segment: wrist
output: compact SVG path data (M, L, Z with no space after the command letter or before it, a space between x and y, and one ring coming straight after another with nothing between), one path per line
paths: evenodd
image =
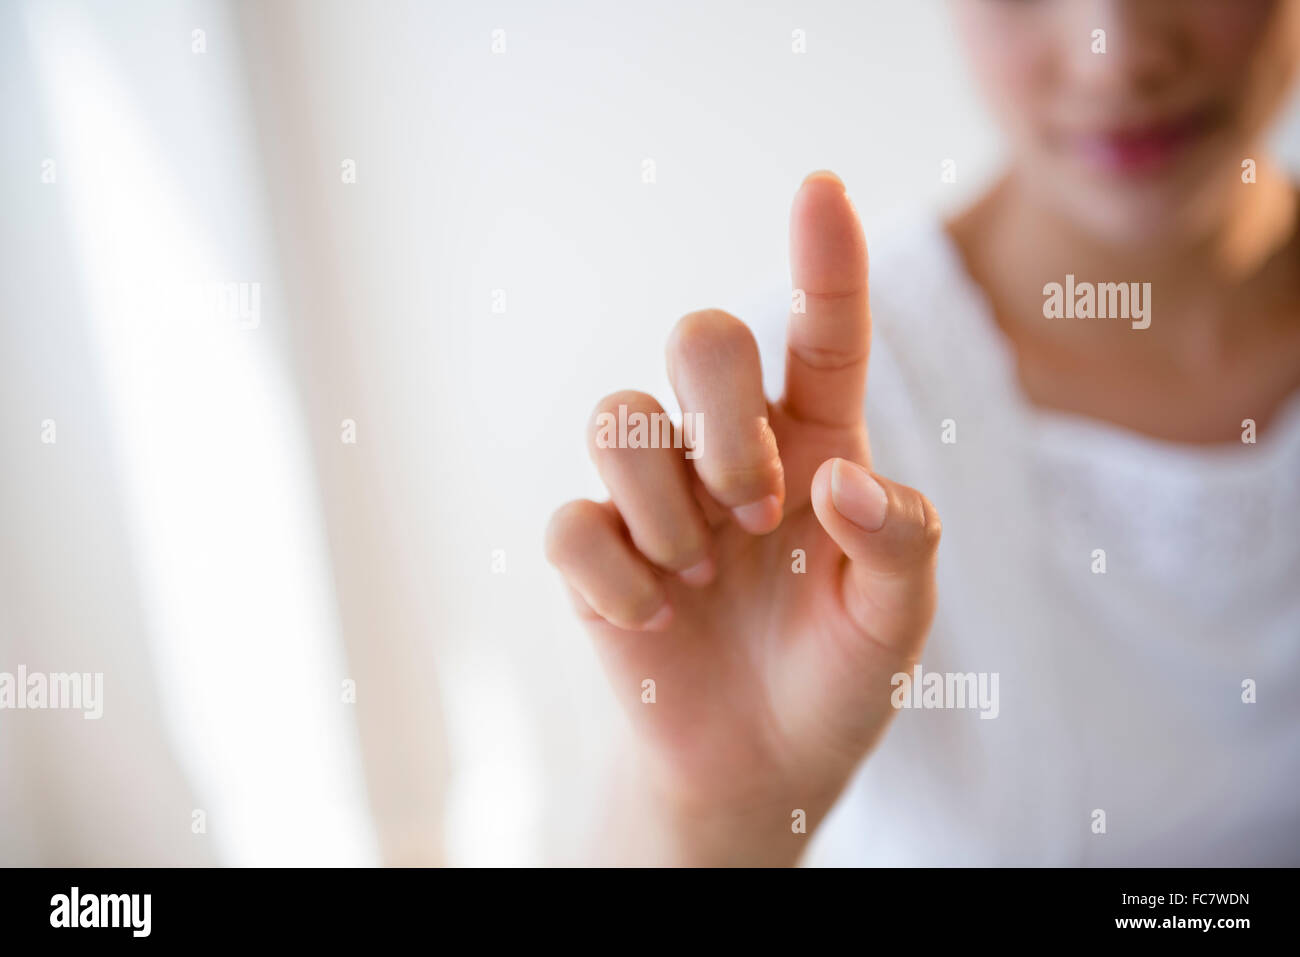
M634 862L656 866L723 867L776 867L797 865L805 851L815 829L833 805L838 792L806 792L797 795L767 794L740 801L733 797L716 801L697 795L685 800L640 774L623 777L625 787L620 816L634 838Z
M813 821L819 821L824 811L789 805L784 802L740 808L682 808L666 802L653 809L653 833L657 834L664 863L676 866L711 867L778 867L795 866L803 855L813 828Z

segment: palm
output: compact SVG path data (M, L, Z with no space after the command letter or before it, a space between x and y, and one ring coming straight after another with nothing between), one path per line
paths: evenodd
M691 803L718 800L755 801L807 776L807 767L830 761L845 774L887 718L878 705L887 697L889 677L901 668L909 649L887 654L878 645L862 642L840 596L842 552L826 533L813 511L808 490L818 465L835 455L865 462L865 432L825 435L773 412L773 424L790 488L781 525L770 535L756 537L727 521L716 532L718 578L703 590L668 580L675 617L664 633L646 635L593 620L597 649L630 716L642 729L651 757L668 777L663 785ZM654 705L644 702L644 680L654 680Z

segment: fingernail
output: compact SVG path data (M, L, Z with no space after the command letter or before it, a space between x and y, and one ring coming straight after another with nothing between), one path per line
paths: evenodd
M802 185L806 185L815 179L826 179L836 184L842 189L846 189L845 184L836 174L829 170L818 170L809 174L803 181Z
M711 558L706 557L705 559L685 570L678 573L680 579L689 585L697 587L707 585L713 580L715 572L715 565Z
M836 510L849 521L867 531L878 531L885 522L888 506L888 499L885 490L866 470L855 464L838 458L832 466L831 479L831 497Z
M764 534L772 530L779 524L781 517L781 502L775 495L769 495L763 499L732 509L732 513L741 527L752 534Z
M667 627L673 616L673 610L670 604L666 604L642 625L642 630L655 631L660 631Z

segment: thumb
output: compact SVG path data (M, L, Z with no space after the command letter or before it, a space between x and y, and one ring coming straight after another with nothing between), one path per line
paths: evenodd
M920 492L872 474L862 467L841 457L824 461L812 479L811 501L819 523L848 558L840 572L843 606L848 617L868 638L905 657L918 656L933 616L936 598L935 571L941 524L933 506Z

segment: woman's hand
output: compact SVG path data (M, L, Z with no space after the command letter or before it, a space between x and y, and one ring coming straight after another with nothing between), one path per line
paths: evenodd
M764 398L758 348L743 322L716 309L693 313L680 320L667 343L668 372L684 414L700 424L695 459L682 448L618 448L600 414L662 413L660 403L645 393L619 392L601 401L589 431L592 456L612 498L610 502L574 501L555 513L547 533L547 554L570 586L618 696L631 716L640 748L633 814L657 861L668 863L794 863L808 838L793 826L802 810L811 833L892 718L891 676L910 669L922 648L935 605L935 564L941 522L924 495L873 474L864 414L870 332L867 251L858 216L836 176L810 175L796 195L790 220L793 285L805 295L806 309L791 311L784 396L773 405Z

